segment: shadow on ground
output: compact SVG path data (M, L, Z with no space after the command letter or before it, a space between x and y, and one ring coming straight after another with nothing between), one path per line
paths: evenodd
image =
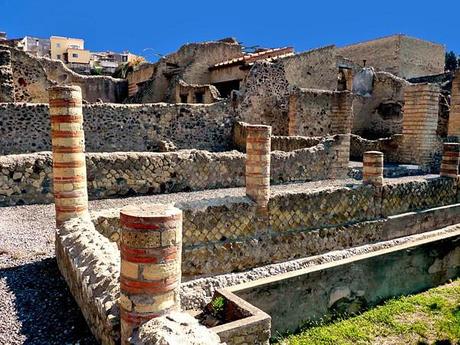
M50 258L19 266L0 270L0 279L5 279L9 289L15 296L15 307L18 319L22 322L21 334L27 338L24 344L32 345L53 344L86 344L90 345L97 344L88 327L78 307L59 272L55 258Z

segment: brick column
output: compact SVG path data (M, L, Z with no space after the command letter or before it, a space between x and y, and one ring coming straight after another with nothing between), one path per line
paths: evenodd
M451 140L460 141L460 70L457 70L454 78L452 83L451 102L449 117L448 130L448 136Z
M257 203L257 211L259 215L267 215L267 208L270 195L270 162L271 140L271 127L262 125L249 125L247 128L247 135L246 152L247 156L246 161L246 195Z
M444 143L443 148L443 154L442 158L440 175L446 177L457 178L459 173L460 151L460 143Z
M180 309L181 256L182 220L182 211L170 205L150 204L151 205L127 206L120 211L121 236L120 244L121 258L120 295L121 336L122 344L129 344L128 340L134 329L149 320Z
M383 175L384 157L382 152L376 151L368 151L364 153L363 160L363 184L370 184L376 187L383 187Z
M331 119L331 124L330 135L339 135L338 140L340 144L336 151L336 159L333 163L332 172L330 175L331 178L345 178L348 172L348 167L350 152L350 135L352 126L353 110L353 97L350 91L337 91L332 93L332 105L330 117Z
M82 105L81 89L77 86L57 86L49 88L49 109L51 120L51 130L53 161L53 180L56 216L56 225L59 226L66 220L84 215L88 212L87 182L86 179L86 167L84 151L84 139Z
M333 93L331 113L331 130L330 134L350 134L352 129L353 109L353 97L350 91L337 91Z
M436 147L437 137L436 133L438 121L439 103L439 96L440 90L438 86L430 84L418 84L405 87L405 99L403 121L403 142L402 153L404 162L429 167L433 155Z

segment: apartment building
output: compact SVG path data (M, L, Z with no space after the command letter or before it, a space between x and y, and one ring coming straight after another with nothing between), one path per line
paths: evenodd
M84 49L84 41L83 39L55 36L51 36L50 40L51 46L50 53L51 51L51 58L54 59L60 60L67 64L69 68L81 73L90 73L90 63L91 55L89 50Z

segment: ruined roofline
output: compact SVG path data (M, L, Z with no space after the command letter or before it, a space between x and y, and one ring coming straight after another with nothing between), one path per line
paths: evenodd
M297 52L295 55L295 56L302 55L306 55L311 53L318 52L324 50L330 49L337 48L335 44L331 44L329 45L323 46L307 50L301 52Z
M371 42L383 40L391 38L400 38L398 39L404 38L429 43L434 45L439 46L445 47L445 45L440 43L438 43L424 39L419 38L411 36L402 33L398 33L396 34L392 34L372 39L370 39L363 41L349 44L339 47L338 48L338 49L342 49L351 47L356 46L367 44Z
M219 69L219 68L232 66L237 65L251 64L257 61L278 58L282 56L284 57L289 55L289 56L294 54L294 47L282 47L280 48L274 48L255 53L248 54L221 62L209 67L209 70Z
M238 43L219 41L205 41L203 42L196 42L186 43L180 46L176 51L166 54L159 59L158 61L168 59L176 55L182 51L195 46L214 46L212 45L221 46L242 46ZM240 54L243 55L243 53Z

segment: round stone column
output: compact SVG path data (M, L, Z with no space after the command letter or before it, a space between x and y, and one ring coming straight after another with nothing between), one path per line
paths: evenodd
M56 225L58 226L68 219L81 216L88 212L88 204L86 174L86 167L84 151L84 139L82 105L81 89L77 86L54 86L49 89L49 111L51 119L51 131L53 166L53 179L56 219Z
M370 184L377 187L383 187L383 177L384 157L382 152L376 151L368 151L364 153L363 160L363 184Z
M271 140L271 127L263 125L251 125L247 127L246 160L246 169L245 173L246 181L246 195L254 201L256 202L258 215L267 215L267 208L270 195L270 162Z
M181 256L182 220L182 211L170 205L156 204L128 206L120 211L121 237L120 241L121 261L120 292L121 340L122 344L129 344L128 340L131 336L134 329L149 320L180 309Z
M440 175L446 177L457 178L459 172L460 150L460 143L443 143L443 153L441 165Z

